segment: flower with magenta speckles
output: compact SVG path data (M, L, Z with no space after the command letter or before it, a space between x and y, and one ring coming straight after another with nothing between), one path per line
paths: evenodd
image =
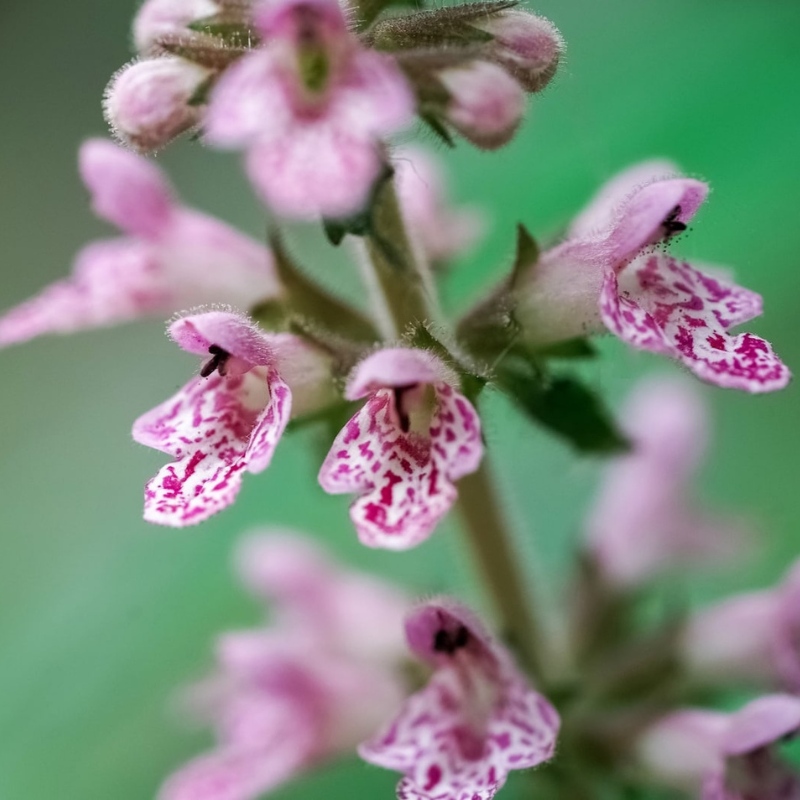
M406 637L411 650L435 670L427 686L409 698L394 719L381 732L358 749L362 758L371 763L405 774L396 791L400 800L489 800L503 786L510 770L532 768L552 758L560 725L557 712L544 697L532 689L516 667L507 651L490 637L472 613L451 601L435 600L418 607L406 620Z
M337 436L320 470L319 480L324 490L332 494L358 492L360 496L352 503L350 514L362 542L368 546L397 550L410 549L425 540L456 499L457 492L453 482L477 469L483 453L479 416L473 406L455 387L458 379L437 356L425 351L407 348L390 348L376 352L362 361L354 370L347 384L345 395L350 401L367 397L367 402Z
M267 468L291 414L295 393L306 410L316 402L315 393L323 403L328 400L330 377L326 358L303 340L290 334L264 334L246 318L229 312L213 311L179 319L170 326L169 335L185 350L207 358L198 374L175 395L137 420L133 427L133 438L140 443L168 453L175 458L148 483L145 492L145 520L178 528L199 523L231 504L240 490L243 471L258 473Z
M537 346L607 330L634 347L675 358L702 379L720 386L761 393L783 388L791 376L765 340L748 333L732 334L729 330L762 314L762 297L723 278L708 274L654 247L684 231L709 192L706 183L676 176L672 165L654 161L626 171L605 186L572 225L564 242L543 253L520 288L518 313L529 342Z

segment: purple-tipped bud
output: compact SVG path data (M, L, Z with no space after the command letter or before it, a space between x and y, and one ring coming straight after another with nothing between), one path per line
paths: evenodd
M525 94L519 83L500 66L484 61L474 61L464 66L443 70L438 77L451 96L445 111L446 120L470 142L482 149L493 150L507 144L516 132L523 115L525 103Z
M513 75L527 92L536 92L544 89L554 75L564 49L564 40L558 30L549 20L524 11L510 10L472 24L492 35L495 39L489 46L491 57Z
M191 103L204 83L212 74L210 70L178 57L163 57L133 63L123 68L112 80L107 90L104 109L106 119L115 135L123 142L141 151L152 151L164 146L177 136L194 126L199 121L200 107Z
M159 38L167 35L186 32L189 24L195 20L214 15L220 10L212 0L145 0L133 20L133 37L136 50L141 54L152 53L158 49L157 44Z

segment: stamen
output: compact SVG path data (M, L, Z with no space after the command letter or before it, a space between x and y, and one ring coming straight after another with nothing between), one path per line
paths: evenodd
M201 366L200 374L202 378L207 378L217 370L223 378L227 373L227 363L230 356L228 352L216 345L209 346L209 353L213 356Z
M468 630L465 626L461 625L454 633L444 629L440 629L435 633L433 648L435 652L443 652L452 655L458 650L464 648L470 640L470 634Z
M408 386L396 387L393 389L394 394L395 408L398 416L401 432L408 433L410 429L410 417L408 413L403 407L403 395L409 390L414 388L412 384Z
M662 223L665 234L665 238L669 238L677 233L684 232L687 228L686 224L677 219L682 211L681 205L676 205L670 212Z

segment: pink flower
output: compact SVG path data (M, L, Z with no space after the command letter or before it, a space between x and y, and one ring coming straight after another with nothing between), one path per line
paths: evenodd
M793 692L800 692L800 562L796 562L782 583L770 589L746 593L726 599L696 613L687 623L682 642L684 662L695 679L716 683L733 680L781 686Z
M412 237L416 242L429 262L439 264L452 260L470 248L480 236L484 227L482 217L477 210L470 208L451 209L447 201L444 178L439 164L430 153L418 148L408 147L396 152L392 160L396 170L396 183L404 217Z
M632 346L674 357L703 379L721 386L753 392L772 391L786 386L791 374L764 340L749 334L731 334L728 330L761 315L761 297L720 277L714 277L652 247L683 231L707 195L707 185L694 179L670 176L671 166L658 161L631 169L610 182L571 226L567 240L543 254L520 294L519 314L531 343L544 344L593 333L605 328Z
M535 92L544 88L553 77L564 50L564 40L554 25L548 19L514 8L473 21L472 25L489 33L495 38L487 47L493 58L517 79L528 92Z
M138 419L132 428L135 441L173 455L176 460L162 469L145 487L145 520L179 528L198 523L231 504L239 492L243 470L258 474L267 467L291 414L295 389L306 410L329 399L330 374L327 359L298 338L289 334L264 334L244 317L219 310L182 318L170 325L169 334L184 350L207 357L200 373L171 398Z
M79 330L115 324L148 315L166 316L184 308L204 303L228 303L246 308L264 298L275 297L280 290L269 250L216 219L177 204L162 173L152 163L104 140L89 140L80 150L81 175L91 194L95 213L122 229L128 235L91 244L77 256L72 277L56 283L0 318L0 347L51 333L71 333Z
M445 118L462 136L481 149L494 150L507 144L514 136L522 120L525 109L525 92L516 79L503 68L487 61L475 60L463 66L451 67L441 71L437 77L450 96L445 111Z
M456 376L433 354L415 349L394 348L377 351L356 367L347 384L345 395L350 401L366 397L368 401L337 436L319 473L319 480L324 490L332 494L357 492L361 495L351 506L350 514L362 542L368 546L399 550L411 548L425 540L456 499L457 493L453 482L477 469L483 452L479 417L470 402L453 387L459 385Z
M428 685L407 700L396 717L379 734L359 748L360 757L373 764L404 773L397 790L400 800L489 800L503 786L510 770L532 768L552 757L560 723L556 710L540 695L530 688L504 649L491 639L478 620L465 608L442 600L429 602L415 610L406 622L406 637L413 652L436 670Z
M191 102L204 84L213 74L211 70L184 59L172 56L165 56L133 62L122 68L113 78L107 89L104 104L104 113L114 135L122 142L140 151L151 151L160 149L182 133L196 126L200 120L200 107Z
M337 0L268 0L256 10L255 24L268 43L262 48L243 57L223 75L213 93L206 121L208 142L225 147L247 147L247 173L267 203L283 214L306 217L318 214L335 217L357 212L365 203L372 185L380 173L382 160L379 140L410 123L414 107L413 95L391 57L362 47L348 29Z
M587 521L588 546L606 581L622 588L635 587L665 568L696 563L697 559L715 560L735 554L743 540L743 529L732 520L709 516L696 510L689 495L694 473L706 445L708 418L700 398L690 385L681 380L663 378L646 381L633 393L621 415L633 446L633 452L617 459L606 469L604 481Z
M259 592L268 594L273 586L277 623L272 628L225 634L217 646L218 674L195 691L195 704L204 709L216 732L217 745L212 751L188 763L165 782L158 800L249 800L335 756L353 751L360 740L374 732L406 694L399 667L402 654L399 640L394 649L376 653L369 640L375 626L360 631L357 618L338 618L338 614L357 594L383 628L401 633L405 600L395 588L357 573L349 573L330 562L310 541L288 536L255 538L248 543L240 558L250 582L254 571L270 577L257 581ZM285 574L274 568L279 565L291 567ZM272 566L263 558L276 559Z
M687 791L695 791L702 800L798 800L800 796L800 777L777 757L776 747L784 738L795 735L800 729L800 699L787 695L769 695L754 700L733 714L696 709L682 710L667 716L646 731L639 744L639 757L654 777L665 783Z

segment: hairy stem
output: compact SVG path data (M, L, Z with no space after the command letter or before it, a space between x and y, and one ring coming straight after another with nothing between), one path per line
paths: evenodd
M459 483L459 498L458 505L467 539L471 548L475 565L490 595L504 633L518 654L527 671L541 685L546 677L542 647L542 637L519 567L519 562L512 550L511 534L499 504L495 488L484 462L483 466L476 472L463 478Z
M539 681L543 678L541 658L540 637L512 548L510 534L496 498L494 488L484 466L477 472L462 479L459 485L459 503L467 539L482 579L491 597L505 633L516 649L529 673ZM366 248L375 278L386 307L390 312L396 333L401 333L412 323L429 321L434 304L430 281L423 265L419 264L405 228L393 181L386 180L376 194L373 208L371 229L366 238Z
M428 321L432 318L434 305L429 277L426 266L420 263L406 231L393 181L389 179L382 183L376 194L372 211L371 229L366 236L366 251L376 279L392 319L395 334L401 334L411 323Z

